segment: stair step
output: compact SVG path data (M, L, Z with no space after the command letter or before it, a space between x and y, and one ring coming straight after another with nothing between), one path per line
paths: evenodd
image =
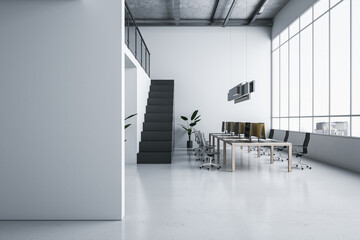
M171 113L146 113L145 116L145 121L148 122L172 122L173 118L173 114Z
M148 105L173 105L173 99L171 98L148 98Z
M156 86L174 86L174 80L151 80L151 85Z
M143 131L141 134L141 140L144 141L171 141L172 139L172 132L170 131Z
M143 125L143 131L172 131L172 122L144 122Z
M171 163L173 146L173 114L174 80L151 80L150 92L149 92L145 116L145 120L143 124L143 131L141 134L141 141L139 144L139 152L137 156L137 163L141 164L152 163L164 163L168 164Z
M174 88L173 86L158 86L154 85L156 86L151 85L150 87L150 91L153 92L173 92Z
M172 150L172 141L141 141L139 147L139 151L142 152L171 152Z
M139 152L137 156L137 163L140 164L151 164L149 163L158 164L167 164L171 163L172 152Z
M153 105L149 106L146 106L146 113L173 113L173 106L168 106L164 105L160 106Z
M173 92L166 92L162 91L164 92L149 92L149 98L173 98Z

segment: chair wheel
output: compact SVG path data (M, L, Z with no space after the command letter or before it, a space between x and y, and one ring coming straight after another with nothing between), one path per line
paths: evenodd
M211 168L207 168L208 172L210 169Z
M303 166L301 169L302 170L304 170Z
M310 166L309 169L312 169Z
M202 169L201 165L199 168Z

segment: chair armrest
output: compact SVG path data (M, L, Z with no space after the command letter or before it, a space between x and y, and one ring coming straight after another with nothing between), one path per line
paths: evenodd
M291 145L294 147L301 147L308 148L303 146L303 145Z

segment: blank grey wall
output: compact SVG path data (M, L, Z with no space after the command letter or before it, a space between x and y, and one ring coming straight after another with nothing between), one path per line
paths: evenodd
M122 47L123 37L122 30L123 0L58 0L54 1L32 0L0 0L0 7L0 184L0 219L33 219L37 220L50 219L121 219L124 214L122 161L123 133L123 55Z
M360 139L353 139L342 137L338 137L325 135L315 134L311 134L308 157L312 159L353 171L360 172L359 150L358 149L360 145ZM291 131L289 135L289 142L298 145L302 145L305 137L305 133L295 132ZM275 130L274 138L279 140L283 140L285 135L285 131L279 130Z
M212 28L206 27L178 27L174 28L164 27L142 27L141 30L151 53L151 69L152 79L175 79L175 115L175 126L176 132L175 147L186 147L187 135L178 124L185 123L180 119L181 115L190 115L195 109L199 110L202 119L196 127L206 133L221 131L221 121L240 121L265 122L268 128L270 124L270 62L270 33L271 28L251 27L247 28L243 27ZM256 91L251 95L252 100L237 104L227 101L227 94L229 89L242 82L256 80Z
M274 37L277 35L299 16L315 2L318 0L290 0L279 12L275 17L274 20L272 31L272 37Z

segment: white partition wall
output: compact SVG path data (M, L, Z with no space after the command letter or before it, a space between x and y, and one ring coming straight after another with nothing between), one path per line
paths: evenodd
M124 215L124 87L123 19L124 5L123 0L94 0L84 1L2 0L0 6L0 137L0 220L56 220L60 219L71 220L79 219L86 220L121 220Z

